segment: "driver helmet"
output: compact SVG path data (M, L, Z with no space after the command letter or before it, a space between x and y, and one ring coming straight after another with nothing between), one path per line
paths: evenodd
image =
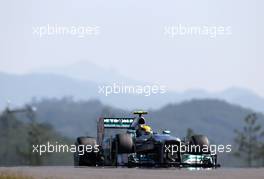
M144 117L140 117L138 120L138 124L141 125L145 124L146 122L145 123L145 118Z
M154 133L152 132L152 128L150 126L143 124L141 126L140 124L140 129L145 135L150 134Z

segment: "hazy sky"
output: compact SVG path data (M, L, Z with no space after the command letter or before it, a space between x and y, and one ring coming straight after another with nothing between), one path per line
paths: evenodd
M255 0L187 0L183 1L171 0L156 1L150 0L140 1L132 0L128 1L120 0L111 1L65 0L49 0L29 1L1 0L0 5L0 71L16 73L25 73L40 68L56 66L62 66L83 61L88 61L106 68L114 68L122 74L135 80L150 81L166 85L172 89L181 90L193 88L200 88L210 90L220 90L235 86L248 88L264 96L264 86L263 79L264 73L263 44L263 2ZM50 36L40 38L33 34L32 27L48 25L46 24L66 26L89 26L96 25L100 27L100 35L93 37L79 38L75 36ZM193 26L231 26L232 34L211 38L207 36L179 36L170 40L164 33L164 26L176 26L179 24Z

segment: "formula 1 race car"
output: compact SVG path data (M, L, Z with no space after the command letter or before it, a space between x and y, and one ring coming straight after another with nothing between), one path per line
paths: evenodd
M166 167L200 167L211 168L220 166L217 162L217 154L212 154L209 148L209 141L207 137L203 135L192 135L188 141L182 140L171 135L169 131L166 130L161 133L153 132L150 126L146 125L145 118L142 116L148 113L140 110L133 113L139 116L134 118L99 118L97 122L97 138L89 137L78 137L75 144L78 149L92 149L81 153L79 150L74 154L74 162L75 166L126 166L130 167L139 166Z

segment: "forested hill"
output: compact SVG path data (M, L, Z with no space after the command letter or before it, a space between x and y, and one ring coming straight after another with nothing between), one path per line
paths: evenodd
M165 129L171 130L173 134L174 134L183 138L186 134L187 127L192 129L197 133L207 134L215 143L228 143L233 142L234 134L234 130L242 128L244 118L253 111L218 100L191 100L177 104L169 104L158 110L150 110L148 115L146 117L148 121L152 126L154 130ZM66 136L74 138L80 135L96 135L96 119L101 116L132 116L131 111L127 111L107 106L96 100L82 101L77 102L69 98L65 98L61 99L48 99L37 102L34 104L37 108L37 119L41 122L46 122L50 123L59 131ZM264 118L262 114L258 114L259 122L264 125Z

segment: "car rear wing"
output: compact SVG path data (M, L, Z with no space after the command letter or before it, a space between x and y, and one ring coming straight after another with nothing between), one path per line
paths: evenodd
M101 146L104 135L104 130L105 128L118 129L125 129L131 127L132 123L134 122L135 118L106 118L102 117L98 119L97 124L97 139L99 146L100 144Z
M104 124L104 128L129 128L133 122L134 120L134 118L103 118Z

